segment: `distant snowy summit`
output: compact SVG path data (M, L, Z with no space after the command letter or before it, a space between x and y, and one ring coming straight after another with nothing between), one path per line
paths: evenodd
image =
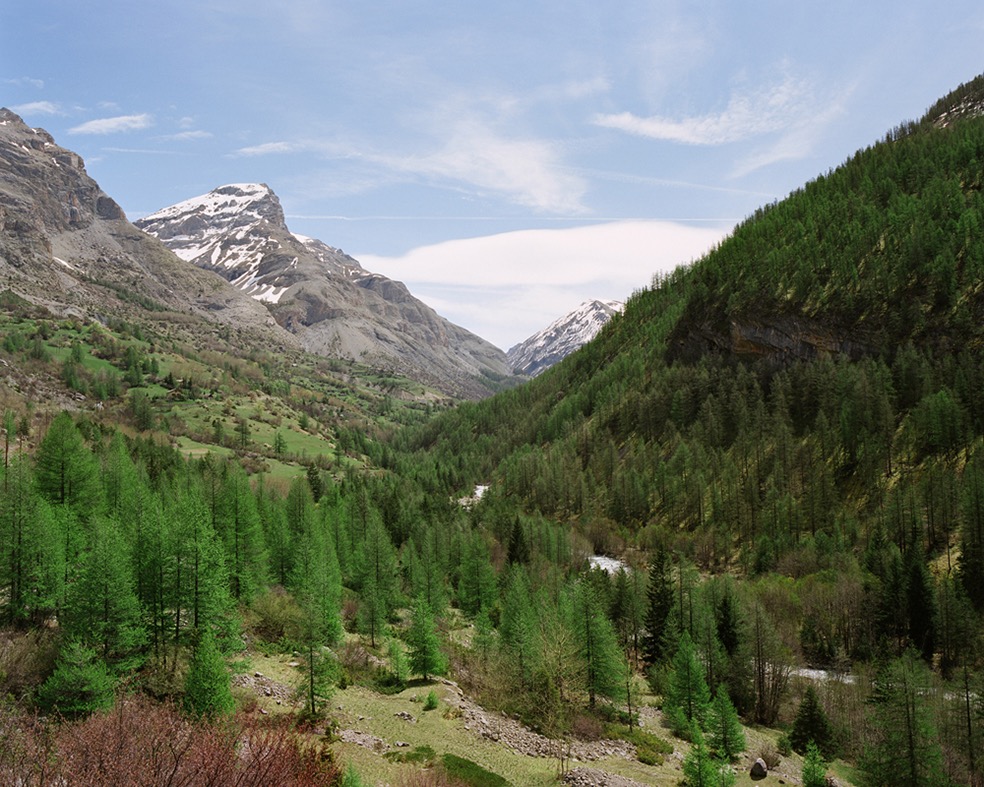
M515 373L536 376L592 340L606 323L625 307L622 302L610 300L591 300L583 303L575 310L553 322L549 326L509 349L506 356Z

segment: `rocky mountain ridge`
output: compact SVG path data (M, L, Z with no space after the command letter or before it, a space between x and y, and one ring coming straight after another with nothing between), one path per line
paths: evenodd
M226 332L233 326L273 349L297 345L293 337L279 329L266 309L212 275L182 263L162 244L133 227L120 207L87 173L81 156L56 144L46 131L29 127L12 111L0 108L0 272L9 290L54 314L102 319L151 312L155 319L177 326L201 320Z
M317 354L357 360L425 382L456 396L481 397L513 375L501 350L457 325L450 323L413 296L403 284L365 270L354 258L318 240L293 234L288 227L277 195L265 184L231 184L161 210L135 222L138 227L162 241L181 258L225 278L230 284L266 305L279 325L295 336L304 349Z
M625 306L622 302L611 300L591 300L581 304L578 308L558 319L545 328L508 350L507 357L515 373L536 376L592 340L606 323Z

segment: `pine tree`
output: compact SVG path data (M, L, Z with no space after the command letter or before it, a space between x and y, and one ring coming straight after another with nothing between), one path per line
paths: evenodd
M210 629L206 627L197 634L189 671L185 680L183 704L185 711L194 716L213 719L231 714L235 707L235 702L231 692L229 673L224 660L216 645L214 637Z
M727 761L735 761L738 755L746 749L746 741L738 715L723 683L720 684L708 710L706 732L711 749L720 758Z
M430 675L441 675L447 670L447 663L441 651L436 628L428 605L422 596L418 596L415 602L411 622L406 637L410 667L412 672L419 675L426 681Z
M801 754L805 754L811 742L815 743L825 757L832 757L836 754L833 729L821 705L815 689L812 685L808 685L805 692L790 733L790 742L794 751Z
M674 602L674 594L670 558L664 547L660 545L654 553L649 570L649 583L647 591L647 608L645 620L646 634L643 643L645 657L648 664L653 665L660 663L666 656L665 642L667 625Z

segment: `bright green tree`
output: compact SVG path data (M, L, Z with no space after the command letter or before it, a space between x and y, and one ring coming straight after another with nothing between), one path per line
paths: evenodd
M698 724L694 722L690 726L687 736L692 742L691 748L683 763L683 770L687 787L729 787L735 783L734 772L727 765L715 759L712 755Z
M886 666L877 677L872 699L874 739L862 756L861 765L864 787L943 787L949 783L945 773L939 737L931 716L931 709L925 698L930 691L931 676L926 666L915 652L910 650Z
M406 635L410 668L413 673L418 674L426 680L431 675L443 675L447 668L447 662L441 650L436 627L429 607L423 596L418 596L414 605L411 622Z
M69 589L63 614L63 624L69 636L97 649L103 659L121 669L132 667L140 658L140 652L147 639L139 603L137 598L130 554L117 523L104 517L96 517L92 522L92 533L90 547L85 555L77 578Z
M668 718L675 733L686 738L695 723L703 727L712 698L704 676L704 669L697 659L695 649L688 633L684 631L680 637L677 651L672 661L672 670L668 678L668 682L663 704L664 715Z
M94 650L75 640L71 640L61 648L54 673L43 683L38 693L38 703L43 709L55 711L67 717L83 716L113 706L115 681L103 660L98 657Z
M718 688L707 712L706 729L709 744L713 752L723 760L734 762L738 755L746 749L746 739L737 712L731 701L723 682Z
M206 627L197 634L189 670L185 682L183 704L185 711L194 716L213 719L230 715L236 706L231 692L229 672L210 629Z
M615 701L624 699L628 666L620 646L613 626L605 613L594 587L586 582L580 582L574 590L574 616L571 623L583 665L589 704L593 707L599 695Z
M803 787L826 787L827 783L826 772L826 763L823 758L820 748L811 740L807 748L802 770Z

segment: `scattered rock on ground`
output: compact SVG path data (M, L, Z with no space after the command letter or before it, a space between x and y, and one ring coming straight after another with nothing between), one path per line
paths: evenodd
M486 739L504 744L517 753L529 756L555 758L563 752L572 760L584 762L597 760L609 756L618 756L628 759L636 759L635 746L623 740L573 741L567 742L550 739L531 730L516 720L507 717L500 713L489 711L462 696L452 696L447 699L448 704L461 710L465 728Z
M590 768L580 767L567 772L562 778L564 783L576 787L643 787L642 783L625 777Z

